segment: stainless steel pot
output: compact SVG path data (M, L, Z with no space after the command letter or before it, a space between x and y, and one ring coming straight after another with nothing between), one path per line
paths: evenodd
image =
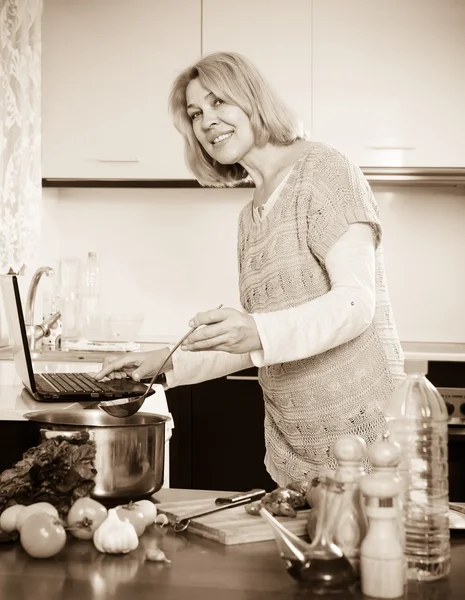
M86 409L75 411L62 410L58 411L42 411L32 412L24 414L37 432L38 441L59 435L70 437L83 430L88 431L96 446L95 470L97 469L96 484L90 495L97 500L107 502L136 500L149 497L162 487L164 474L165 430L165 422L170 419L166 416L144 413L139 413L124 419L114 418L99 410Z

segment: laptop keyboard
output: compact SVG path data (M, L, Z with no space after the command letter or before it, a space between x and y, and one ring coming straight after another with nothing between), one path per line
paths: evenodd
M34 376L44 391L53 393L60 392L64 392L108 394L114 395L112 388L103 382L98 382L85 373L44 373Z

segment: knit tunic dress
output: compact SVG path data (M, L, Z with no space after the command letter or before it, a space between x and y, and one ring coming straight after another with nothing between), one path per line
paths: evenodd
M396 331L385 281L378 207L368 184L360 169L351 163L345 155L324 144L312 142L299 157L270 213L262 220L254 220L252 200L243 208L239 217L238 246L239 285L242 305L248 313L269 312L298 306L326 294L331 289L329 277L324 265L326 254L351 223L366 222L372 225L376 250L376 306L374 320L363 333L349 342L306 359L259 368L259 380L264 393L265 411L266 468L280 486L317 475L323 468L336 468L337 464L332 453L332 446L339 436L350 433L362 436L369 446L385 429L383 406L404 375L402 351Z

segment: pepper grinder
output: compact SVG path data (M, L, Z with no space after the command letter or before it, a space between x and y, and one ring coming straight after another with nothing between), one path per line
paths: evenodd
M338 466L334 478L344 486L343 498L341 504L334 537L335 541L349 560L358 575L360 558L360 545L367 532L368 524L363 503L363 499L360 490L360 480L365 477L363 463L367 455L367 449L365 441L361 437L354 435L344 435L339 438L334 445L333 452L338 462Z
M398 515L395 500L398 496L400 491L400 484L390 473L376 472L365 476L360 483L360 488L366 499L365 508L369 523L368 532L361 544L360 555L361 590L364 595L385 599L403 598L406 576L404 554L398 530Z
M382 438L371 445L368 451L368 457L372 466L373 473L387 473L398 483L400 492L395 498L394 504L397 510L399 536L403 549L405 543L403 519L403 504L402 500L403 492L402 488L403 482L399 472L399 466L402 456L402 450L400 445L395 441L391 440L388 431L382 435Z

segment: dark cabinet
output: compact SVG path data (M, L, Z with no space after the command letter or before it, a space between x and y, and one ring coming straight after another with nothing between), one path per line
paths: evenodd
M167 403L174 422L174 427L170 441L170 487L174 488L189 489L193 489L192 480L192 451L191 447L192 441L191 395L192 386L180 386L166 391Z
M22 459L22 454L32 446L36 445L36 439L28 421L0 421L0 472L13 466L18 461Z
M185 389L176 394L177 387L167 393L168 403L175 422L170 448L170 487L189 487L193 489L237 490L241 491L259 487L269 491L277 487L265 469L264 462L265 449L264 440L264 409L262 391L256 379L256 369L250 369L233 375L216 379L190 386L190 395Z

